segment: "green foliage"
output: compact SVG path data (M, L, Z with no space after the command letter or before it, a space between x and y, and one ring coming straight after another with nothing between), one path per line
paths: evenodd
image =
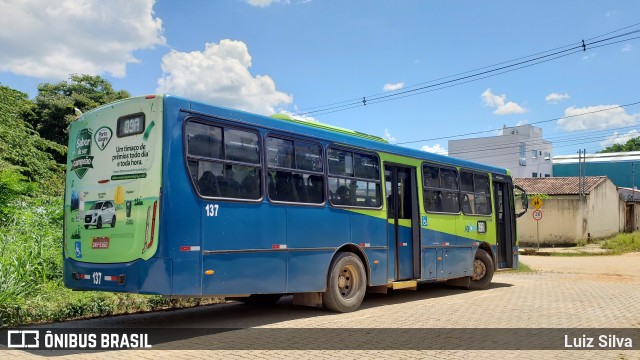
M62 145L68 145L68 126L75 118L74 107L85 112L105 104L130 97L129 93L124 90L114 90L111 83L99 76L81 75L70 75L70 82L64 81L55 84L47 83L38 85L38 94L35 100L34 116L27 119L42 137Z
M26 178L18 172L16 168L9 167L3 168L0 165L0 222L6 222L16 210L16 208L10 205L14 203L21 195L34 194L37 188L37 184L26 181Z
M630 252L640 251L640 232L635 232L633 233L622 233L617 235L610 239L605 240L602 245L602 248L608 249L610 254L618 254Z
M41 138L33 128L22 119L34 116L33 110L34 104L28 99L27 94L0 85L0 171L18 172L26 177L26 181L39 183L43 191L48 194L61 194L63 187L63 180L64 166L56 163L53 154L59 157L66 157L66 147ZM12 180L6 179L9 175L4 174L6 186L6 180L15 184Z
M624 145L619 144L615 144L606 148L599 152L602 153L619 152L640 151L640 137L636 137L627 141Z

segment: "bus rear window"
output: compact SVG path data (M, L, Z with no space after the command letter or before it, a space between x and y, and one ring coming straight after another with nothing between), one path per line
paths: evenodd
M145 117L144 113L140 113L131 115L124 116L119 118L117 122L117 137L121 138L122 137L130 136L139 134L144 132L145 126Z

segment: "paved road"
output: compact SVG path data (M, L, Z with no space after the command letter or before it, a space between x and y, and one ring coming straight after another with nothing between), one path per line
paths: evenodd
M421 333L402 332L407 328L529 328L533 331L543 328L632 328L640 333L640 252L621 256L567 257L542 257L522 256L520 260L536 269L535 273L499 272L494 278L494 282L490 289L483 291L469 291L436 285L426 286L417 291L402 291L389 295L368 295L360 311L346 314L336 314L314 309L293 306L287 297L274 306L255 308L233 303L177 311L71 322L55 325L62 327L95 327L99 328L156 327L237 328L259 328L298 329L287 333L288 338L317 336L317 330L324 328L359 328L372 329L370 333L354 332L355 338L349 337L348 332L340 332L335 340L336 348L349 341L358 341L358 336L379 337L376 341L383 343L389 334L375 328L397 328L400 334L417 336ZM190 350L217 341L244 341L236 334L228 332L223 334L195 337L169 344L176 350L115 351L77 354L55 353L56 358L124 359L129 358L155 359L256 358L333 358L337 357L360 358L438 358L471 357L481 359L512 358L523 359L572 359L579 358L606 359L640 359L640 350L579 351L517 350L401 350L292 350ZM52 353L31 353L19 351L0 351L0 357L29 358ZM503 333L487 333L488 341L499 341ZM238 348L250 348L252 344L240 342ZM288 341L286 337L276 341Z

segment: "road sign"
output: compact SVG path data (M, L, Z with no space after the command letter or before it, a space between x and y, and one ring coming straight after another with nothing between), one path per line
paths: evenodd
M542 216L542 214L541 210L537 210L533 211L532 215L534 219L534 220L538 221L541 220Z
M541 208L543 205L543 201L539 196L535 196L531 201L531 202L533 206L536 210Z

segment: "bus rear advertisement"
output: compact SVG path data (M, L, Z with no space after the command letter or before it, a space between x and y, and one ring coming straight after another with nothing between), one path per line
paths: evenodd
M295 303L346 312L358 309L367 292L385 292L389 289L415 288L419 282L447 282L473 289L483 289L489 286L495 269L517 267L515 188L507 170L392 145L378 137L320 123L308 123L282 115L266 117L167 95L152 95L119 101L86 113L71 124L64 208L64 285L73 289L199 297L214 296L232 297L247 302L275 302L284 294L292 294Z

